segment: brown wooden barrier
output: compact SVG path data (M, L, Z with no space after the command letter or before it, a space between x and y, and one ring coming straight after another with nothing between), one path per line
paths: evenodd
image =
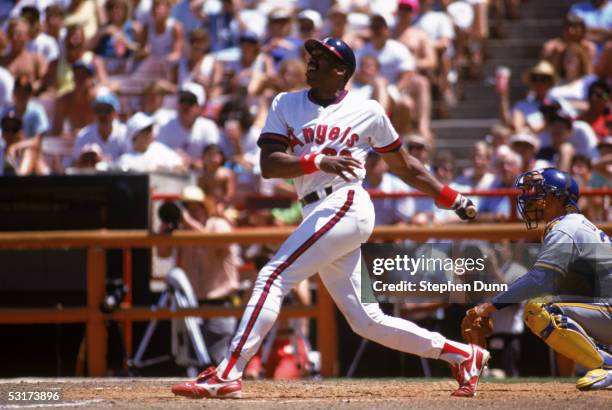
M105 320L132 321L147 321L153 319L169 319L190 316L212 317L219 316L240 316L243 308L221 308L205 307L172 311L165 309L153 309L149 307L123 307L112 313L106 315L99 310L105 294L106 248L128 249L150 247L160 245L216 245L234 243L246 244L261 243L281 243L294 229L290 227L252 228L237 229L229 233L212 233L178 232L168 235L153 234L143 230L113 230L30 232L0 232L0 249L34 249L87 248L87 306L78 308L20 309L0 309L0 324L81 323L86 323L86 340L89 375L98 377L106 374L106 336ZM479 239L493 241L508 239L525 239L538 242L543 230L527 231L522 223L490 224L471 223L439 226L380 226L375 228L371 240L385 240L408 239L422 241L433 238L446 239ZM319 281L317 291L317 304L313 306L284 307L280 317L308 317L317 321L317 346L322 356L322 375L328 377L337 375L337 339L333 301ZM612 234L612 222L600 225L608 234Z

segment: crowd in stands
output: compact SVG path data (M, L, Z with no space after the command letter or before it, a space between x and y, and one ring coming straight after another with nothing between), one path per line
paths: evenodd
M463 77L481 75L493 14L517 18L521 11L521 0L324 0L17 0L0 9L0 103L2 122L0 173L7 175L45 175L55 173L162 171L193 174L205 193L217 201L219 212L226 212L247 193L291 193L291 182L262 180L259 170L257 140L272 98L280 92L306 88L304 39L329 36L342 38L354 48L359 63L349 90L381 102L408 149L442 180L463 190L510 187L518 173L551 164L574 174L584 186L609 186L612 173L611 101L612 69L612 3L607 0L585 0L572 4L558 37L543 44L541 57L521 78L529 88L524 98L512 105L509 74L499 69L496 87L500 103L500 122L473 148L472 167L457 170L452 153L437 143L431 124L432 117L443 117L459 102L456 84ZM429 223L455 221L449 213L438 212L428 198L377 200L379 223ZM386 172L385 164L373 154L367 164L367 187L388 192L413 190ZM478 198L482 220L498 221L510 218L509 198ZM594 220L606 219L605 207L590 205ZM283 223L297 219L269 216L252 220Z

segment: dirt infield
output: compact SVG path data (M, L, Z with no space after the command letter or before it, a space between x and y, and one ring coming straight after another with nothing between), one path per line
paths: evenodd
M170 385L183 380L173 379L33 379L15 380L0 380L0 408L43 408L49 406L31 401L7 402L8 393L12 391L39 391L59 389L63 392L62 404L54 403L53 408L63 407L101 408L105 407L126 408L182 409L187 408L256 410L261 409L377 409L394 409L413 408L426 409L485 408L520 409L529 408L546 409L550 408L579 409L608 409L612 407L612 391L578 392L570 382L528 380L520 382L481 382L479 397L468 399L459 399L448 397L456 384L450 380L424 381L408 380L353 380L339 379L319 381L300 381L284 382L262 381L244 383L243 400L196 400L174 397L170 391Z

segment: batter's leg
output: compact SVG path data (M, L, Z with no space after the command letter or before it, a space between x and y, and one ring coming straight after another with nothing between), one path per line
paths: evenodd
M357 249L323 268L320 275L323 282L336 304L347 320L352 329L361 336L391 348L423 357L436 359L440 358L444 359L442 351L447 339L439 333L430 331L404 319L387 315L381 311L378 303L361 303L361 294L360 249ZM458 342L457 347L464 351L466 358L469 354L469 346ZM455 364L465 359L457 356L455 361L450 355L447 361Z
M319 271L323 267L338 257L358 247L361 240L356 221L358 215L356 197L363 194L354 190L345 190L334 193L334 197L327 199L305 217L302 223L281 247L271 261L260 271L251 296L237 331L231 343L229 353L217 369L219 375L224 379L236 379L240 377L249 360L257 351L263 339L276 321L283 298L297 283Z

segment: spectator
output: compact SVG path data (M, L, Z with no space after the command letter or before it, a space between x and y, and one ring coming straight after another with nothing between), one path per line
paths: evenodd
M74 138L81 129L94 122L96 118L94 111L94 100L96 92L95 81L95 68L93 64L89 64L82 62L76 62L71 69L73 80L75 85L72 90L60 96L56 101L54 108L53 126L51 132L54 135L68 135Z
M159 64L169 62L175 62L180 58L184 41L182 24L170 16L171 0L154 0L150 18L146 22L143 28L140 40L138 58L152 57L152 64Z
M522 160L522 166L521 173L531 171L531 170L545 168L551 166L551 165L548 161L535 158L540 149L540 140L534 135L526 131L524 132L520 132L515 134L510 138L509 143L512 150L520 155Z
M398 0L397 21L394 31L393 37L396 38L407 47L415 58L416 68L420 73L425 75L432 79L434 78L433 74L437 64L437 56L432 42L424 31L413 24L414 19L419 10L419 0Z
M187 56L180 58L172 72L172 79L175 84L182 84L186 82L194 82L203 86L206 92L210 92L215 60L214 56L209 52L210 48L208 33L202 29L195 29L189 35L189 52Z
M601 80L599 80L592 83L588 89L588 109L576 118L589 124L600 140L601 139L607 137L608 135L612 135L612 128L608 127L606 123L606 117L610 115L611 88L607 83Z
M490 171L492 160L492 149L485 141L479 141L474 146L472 153L472 167L465 169L462 175L458 176L452 183L452 187L459 191L485 190L490 189L494 181L495 176ZM472 200L477 208L482 198L478 196L474 196Z
M557 104L542 105L541 110L545 119L546 127L539 135L542 148L538 155L538 159L543 159L556 164L559 168L569 172L571 158L574 153L580 154L592 157L597 157L597 137L589 125L582 121L574 121L570 115Z
M403 181L394 175L388 172L388 166L381 156L372 150L368 155L365 164L366 176L363 182L364 188L368 190L387 193L402 192L410 191L410 187L406 185ZM409 221L412 216L413 206L413 201L408 198L375 198L372 200L375 210L375 225L389 225Z
M165 95L172 94L175 87L171 84L163 80L153 80L144 88L141 99L141 111L154 119L156 129L165 124L175 116L174 110L163 107L163 104Z
M562 83L552 88L549 93L550 97L556 100L562 99L571 103L574 108L578 111L586 110L587 88L596 78L592 73L592 67L588 56L584 50L577 44L571 44L566 47L564 52L560 54L555 64L556 71L560 76Z
M211 50L218 51L233 47L237 45L238 34L237 19L237 14L239 6L235 0L222 0L220 9L208 14L207 31L210 36Z
M554 64L565 51L568 46L572 44L577 45L585 52L591 62L595 61L597 51L595 43L586 38L586 26L584 22L580 17L570 14L568 14L564 20L563 35L561 38L555 38L548 41L543 45L542 49L541 58Z
M86 50L86 43L83 28L77 25L71 25L67 27L63 48L60 57L51 63L44 79L41 91L47 91L59 97L70 92L75 89L75 80L73 70L73 65L78 62L92 65L94 74L100 84L105 84L107 80L107 74L102 60L95 56L93 52Z
M232 167L236 168L237 173L239 170L249 172L259 169L259 163L260 149L257 143L261 130L257 127L253 127L254 120L247 105L242 101L235 99L227 102L223 107L220 113L218 123L223 132L223 137L220 144L225 156L229 161Z
M553 66L548 61L540 61L537 65L526 71L523 75L523 81L529 86L529 92L526 98L517 102L512 108L511 113L509 109L509 97L507 89L499 89L502 107L502 118L505 124L509 125L516 131L522 131L525 127L535 133L540 132L545 125L544 120L539 110L540 106L548 96L549 92L558 80L558 78ZM573 109L564 100L558 100L565 110L573 113Z
M416 21L415 25L426 33L429 38L432 42L437 54L438 62L437 69L437 79L436 83L445 102L451 106L455 104L455 99L449 78L449 74L452 66L451 59L454 52L453 41L456 38L452 21L446 13L439 11L434 11L433 6L434 0L420 0L420 13Z
M131 149L120 157L117 163L122 170L127 170L139 172L167 171L178 172L184 172L186 169L180 156L175 152L160 142L154 141L153 136L155 121L153 118L141 112L137 112L127 121L127 135L131 145Z
M67 6L64 21L65 26L76 25L82 27L85 38L87 40L91 39L96 33L98 29L98 25L99 21L102 21L101 17L101 11L98 7L95 0L70 0Z
M273 72L271 58L261 53L261 48L260 39L256 33L247 31L240 34L239 41L239 54L233 59L226 58L222 60L218 59L215 66L212 83L211 99L217 99L223 95L240 95L246 92L250 95L254 93L249 91L249 86L252 80L257 74L263 80L265 76L265 72ZM252 104L253 100L248 102Z
M495 180L491 187L492 189L505 188L511 188L522 169L522 163L520 155L511 150L505 150L497 155L495 166L496 171ZM494 222L507 221L511 216L511 203L512 199L504 195L499 196L487 197L480 199L479 214L479 221L484 222Z
M363 44L362 38L353 30L349 30L348 23L348 13L347 9L340 5L331 6L327 15L328 23L327 33L325 37L329 36L330 37L341 39L350 46L353 50L357 50L361 48Z
M407 48L398 41L390 38L391 33L390 29L391 17L375 14L370 18L371 38L357 53L357 59L359 63L361 58L368 55L374 56L380 62L380 74L391 84L396 84L400 93L407 92L415 103L415 114L410 120L416 120L420 133L431 139L430 111L431 107L431 98L428 80L415 72L416 66L415 59ZM406 129L398 129L399 133L407 131ZM401 102L400 97L398 97L397 103Z
M48 131L50 127L48 118L44 109L40 104L32 99L33 91L33 87L31 82L27 76L23 75L17 78L15 82L13 94L14 108L15 113L21 120L23 124L23 131L26 139L33 138L40 139L40 137Z
M581 191L585 188L601 188L611 185L608 180L599 174L593 171L592 162L590 158L583 155L577 154L572 158L570 172L573 178L576 180ZM580 196L578 204L580 211L587 216L589 220L598 221L605 220L605 211L601 212L605 209L604 202L604 197L600 196Z
M109 170L110 165L107 161L106 163L104 154L99 144L93 143L89 143L84 145L81 149L77 159L67 168L65 170L66 175L89 174L94 174L100 172L105 172Z
M237 250L234 245L221 245L212 247L196 246L184 246L176 249L177 269L184 271L191 283L200 304L222 307L233 307L239 284L238 261ZM181 199L183 207L178 230L202 232L231 232L231 226L225 219L210 215L208 203L211 198L206 198L202 190L196 186L187 186L182 190ZM214 364L219 364L223 359L236 327L238 321L233 317L216 317L204 321L201 328L206 346ZM158 247L158 256L167 257L171 255L172 249ZM168 232L168 226L162 226L162 232Z
M612 180L612 137L609 136L605 138L598 144L599 156L597 160L593 162L593 169L597 172L609 179Z
M35 7L27 6L22 8L21 13L21 17L26 20L29 26L29 37L30 39L27 45L28 51L32 53L37 54L43 57L45 62L51 62L59 57L59 44L57 40L46 33L42 31L40 19L40 11Z
M260 119L266 117L272 99L280 92L287 92L300 90L306 87L306 65L301 59L290 59L282 62L278 69L278 75L270 76L261 75L253 78L252 83L258 82L258 84L250 84L248 89L253 91L255 95L261 95L265 98L260 98L260 105L258 111L258 117L255 122L259 124L264 122Z
M185 40L187 40L192 32L197 29L204 29L204 21L205 15L203 6L207 2L199 0L181 0L176 2L172 9L171 14L172 18L178 21L183 25Z
M205 92L201 85L189 82L182 85L178 93L178 105L175 116L165 124L161 125L157 137L158 141L165 144L179 153L188 166L199 168L203 149L210 144L218 144L220 140L218 128L214 122L209 119L199 116L205 103Z
M111 74L122 74L128 72L128 60L138 48L137 39L141 28L139 24L131 20L129 14L129 5L127 0L107 0L104 6L108 20L107 24L100 28L94 36L89 41L89 48L104 60L106 70Z
M595 74L608 83L608 85L612 85L612 39L605 44L605 45L595 68Z
M202 171L198 179L198 186L203 190L206 195L214 200L217 205L217 215L223 215L225 210L231 205L236 195L236 177L233 171L229 168L224 166L225 162L225 157L219 145L215 144L210 144L204 148L202 156Z
M47 34L55 40L58 45L59 50L60 45L64 43L64 38L66 34L66 28L64 22L64 17L65 13L63 8L61 6L54 4L48 6L45 10L45 22L44 26L46 34ZM59 56L55 58L59 58Z
M3 161L2 175L6 176L45 175L50 172L40 153L39 146L31 140L25 140L23 132L23 123L14 110L9 110L4 112L0 121L0 130L2 131Z
M398 96L399 92L395 86L389 84L386 79L380 76L380 64L376 57L369 55L361 57L358 68L352 79L350 87L351 92L360 94L365 99L372 99L378 101L381 105L386 113L393 113L393 101L389 95L394 92ZM413 106L411 99L406 96L406 100L411 103L405 105L409 108Z
M271 56L275 69L285 60L301 58L302 52L302 43L296 38L291 35L292 29L291 11L285 8L280 7L272 10L268 15L267 34L267 38L264 44L263 51Z
M12 102L13 89L15 81L11 72L4 67L0 66L0 109L8 107Z
M45 74L48 65L40 55L32 53L27 50L27 45L29 33L29 27L26 21L21 18L16 18L9 21L7 30L9 43L10 48L8 52L0 57L0 66L4 67L15 77L26 75L32 81L34 89L38 90L41 80Z
M104 158L104 162L111 164L118 160L121 155L128 151L129 144L126 126L117 120L117 114L120 110L120 106L119 101L115 95L106 90L99 90L94 100L93 108L96 117L96 121L79 131L73 149L73 160L77 160L82 152L82 148L88 144L97 144L101 147Z
M418 160L427 168L431 170L430 159L433 149L431 140L423 135L416 133L404 136L404 143L410 155L414 156ZM411 207L413 216L410 222L419 225L427 224L432 221L433 214L435 209L434 202L430 197L419 197L417 198L410 198L409 202ZM409 192L413 192L418 191L414 188L410 187Z
M587 28L587 38L597 43L602 44L612 36L612 4L607 0L591 0L578 3L572 5L568 13L579 17L583 19Z
M509 139L513 133L512 129L503 124L499 123L493 125L488 133L485 137L485 141L490 145L492 149L491 164L491 169L493 172L495 168L495 164L496 156L497 152L500 147L508 147L508 143Z
M299 37L302 42L303 42L311 38L319 38L322 25L323 21L321 15L316 11L311 9L307 9L300 12L297 17Z

